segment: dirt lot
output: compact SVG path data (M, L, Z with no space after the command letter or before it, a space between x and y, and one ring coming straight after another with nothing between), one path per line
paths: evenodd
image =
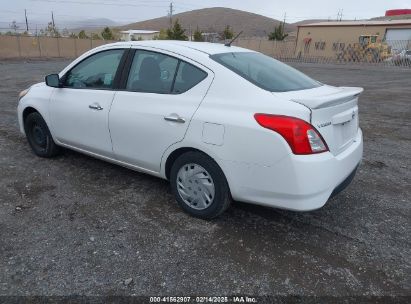
M236 203L219 219L209 222L189 217L178 208L165 181L119 167L70 151L52 161L33 156L25 139L18 131L15 109L17 93L33 82L41 81L45 74L60 71L68 61L38 61L34 62L0 62L0 295L67 295L71 294L126 295L194 295L264 294L332 296L361 295L411 295L411 158L411 72L406 70L322 65L298 65L300 69L315 78L332 85L363 86L366 90L360 101L360 117L365 139L364 160L352 185L320 210L308 213L296 213ZM131 277L132 283L123 284Z

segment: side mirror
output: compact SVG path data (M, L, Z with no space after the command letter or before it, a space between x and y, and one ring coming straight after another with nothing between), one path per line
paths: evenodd
M59 75L57 74L50 74L45 77L45 81L47 86L58 88L61 87L60 82Z

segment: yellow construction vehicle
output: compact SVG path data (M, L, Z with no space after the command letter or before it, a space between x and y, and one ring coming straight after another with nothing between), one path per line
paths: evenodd
M382 41L378 39L378 35L361 35L359 38L359 43L364 51L364 59L368 62L379 62L384 60L391 56L391 49L386 42L382 42Z
M344 61L349 61L366 62L375 63L383 61L391 56L391 48L386 42L382 42L381 39L378 39L378 35L360 35L358 43L350 44L337 56Z

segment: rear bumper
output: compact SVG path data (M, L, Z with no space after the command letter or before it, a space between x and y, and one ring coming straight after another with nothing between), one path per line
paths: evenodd
M308 211L320 208L327 202L331 195L335 195L346 187L352 180L363 155L363 142L361 129L359 130L354 142L343 152L336 156L328 152L312 155L290 155L271 166L225 161L221 161L221 165L227 177L232 195L235 200L268 206L299 211Z
M335 188L331 194L330 198L331 198L337 195L341 192L348 187L354 178L355 177L358 166L357 166L349 176L341 183Z

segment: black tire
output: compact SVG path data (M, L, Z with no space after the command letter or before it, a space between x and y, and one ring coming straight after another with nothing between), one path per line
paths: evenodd
M27 139L30 146L35 154L40 157L49 158L53 157L61 153L61 148L55 144L52 137L50 132L46 123L42 117L38 112L34 112L29 114L26 118L24 122L24 126Z
M182 154L182 155L177 158L172 166L170 174L170 182L172 190L178 203L183 210L192 216L204 219L212 219L222 214L229 206L232 200L228 184L224 174L221 169L215 161L204 153L193 151ZM178 190L177 177L179 170L189 164L196 164L204 168L210 175L214 184L214 196L210 204L206 209L198 210L188 205L183 199Z

